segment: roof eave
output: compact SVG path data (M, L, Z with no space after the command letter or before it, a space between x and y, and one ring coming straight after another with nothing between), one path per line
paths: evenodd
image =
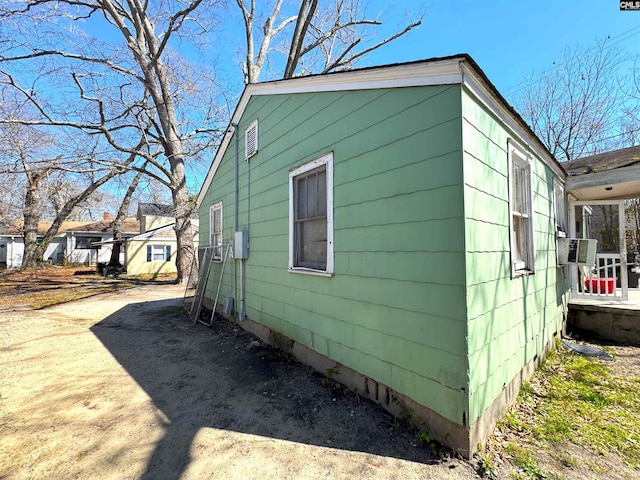
M196 206L200 207L213 178L233 137L234 125L238 125L251 98L255 96L355 90L433 85L460 84L462 80L460 63L471 59L466 53L454 56L393 65L380 66L341 72L295 78L247 85L244 90L233 114L229 126L215 155L197 199Z
M515 109L511 106L474 61L469 58L467 62L461 66L464 73L463 84L480 101L488 108L519 138L526 139L527 149L543 160L562 181L566 181L567 174L562 166Z
M215 174L233 138L234 130L239 123L250 100L253 96L370 89L453 84L465 85L499 116L501 120L512 119L508 123L516 135L526 138L538 157L542 158L563 182L566 178L566 173L560 164L516 111L510 105L471 57L467 54L459 54L454 56L430 59L407 63L372 67L361 69L247 85L234 111L230 124L214 157L213 161L197 198L196 207L201 206Z

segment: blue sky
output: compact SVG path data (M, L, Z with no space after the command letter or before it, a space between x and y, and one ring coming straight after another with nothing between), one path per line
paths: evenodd
M423 24L406 35L371 53L356 66L360 67L402 62L466 53L470 54L500 91L505 94L516 88L527 74L550 68L553 62L560 60L565 47L593 47L597 41L608 38L627 52L630 60L640 55L640 11L620 11L619 0L539 0L535 1L491 0L397 0L393 3L388 0L359 0L364 4L369 18L380 16L384 26L372 30L381 39L397 30L408 21L404 16L409 12L424 12ZM215 62L233 87L242 88L242 75L239 67L245 46L242 22L239 11L233 0L220 15L219 32L212 49L200 57L198 61ZM296 12L290 6L281 12L281 19ZM112 34L99 28L92 33L112 38ZM261 81L268 78L268 65L264 66ZM257 20L255 29L261 28L261 22ZM258 0L270 4L274 0ZM116 41L123 40L116 34Z
M411 0L399 3L409 10L424 4L425 14L423 25L370 56L366 61L366 65L401 62L462 53L469 53L500 91L505 95L514 90L528 73L549 68L553 61L561 60L563 48L579 45L590 47L608 37L628 52L630 59L640 54L640 12L620 11L618 0L556 0L520 1L492 0L488 1L468 0L431 0L427 3ZM366 9L371 13L384 10L386 2L382 0L368 0ZM399 6L393 6L395 12L401 11ZM401 19L388 20L390 25Z
M496 0L396 0L395 4L387 0L360 0L366 3L367 14L371 18L379 14L384 26L375 33L383 39L407 23L406 12L424 12L423 24L406 35L371 53L356 66L361 67L411 61L464 53L470 54L492 82L511 104L526 75L551 68L554 61L562 61L564 48L580 46L584 48L594 47L600 39L624 49L630 61L622 68L629 69L640 54L640 12L619 11L619 0L539 0L535 2ZM242 60L244 40L239 11L230 4L215 51L219 62L218 67L228 79L232 99L239 95L243 86L239 65ZM269 65L265 64L260 80L267 80Z
M564 48L580 46L584 48L594 47L598 41L609 38L608 43L623 48L630 61L622 68L629 69L640 54L640 12L620 11L618 0L539 0L535 2L496 0L396 0L394 4L388 0L359 0L365 4L369 18L379 14L384 26L375 32L380 39L386 37L407 23L406 12L424 12L423 24L406 35L372 53L359 63L358 67L404 62L464 53L470 54L492 82L511 104L526 75L551 68L554 61L561 61ZM202 54L198 61L213 62L225 78L232 110L243 86L240 65L244 48L244 36L240 14L234 2L229 2L227 9L221 16L220 30L212 50ZM269 66L265 65L261 80L267 79ZM108 37L112 34L103 32Z

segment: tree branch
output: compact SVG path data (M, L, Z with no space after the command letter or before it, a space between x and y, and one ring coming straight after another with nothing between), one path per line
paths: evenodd
M356 43L349 46L347 50L335 61L333 63L323 70L323 73L327 73L337 68L351 63L358 58L363 56L400 37L404 35L414 28L420 26L422 22L422 18L420 20L409 25L399 32L366 49L363 50L347 58L347 60L342 61L342 58L362 39L358 39Z
M56 56L75 60L103 65L117 72L133 76L136 80L140 81L143 79L135 72L113 63L108 60L100 58L97 58L66 52L50 50L42 50L32 52L34 53L15 56L0 56L0 63L5 62L10 62L33 59L41 57Z
M316 10L318 1L316 0L303 0L300 7L293 35L290 44L290 48L284 73L283 78L291 78L294 74L301 56L301 51L303 43Z

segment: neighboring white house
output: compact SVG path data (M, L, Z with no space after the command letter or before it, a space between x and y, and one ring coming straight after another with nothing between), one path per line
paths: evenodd
M113 231L112 224L114 219L106 213L100 222L63 222L56 236L52 239L43 256L43 262L57 264L70 263L94 265L98 262L108 262L111 254L111 245L94 245L95 242L101 242L113 239ZM23 223L19 221L0 233L0 267L7 268L20 268L24 253ZM128 237L136 235L140 230L139 222L135 218L125 219L123 236ZM42 221L38 223L38 239L42 238L50 227L52 222Z
M0 268L20 268L24 254L23 221L18 221L0 232ZM63 222L59 230L57 235L53 238L45 252L43 260L50 263L62 263L67 242L66 235L67 230L74 228L81 228L90 222ZM37 228L38 238L43 237L50 227L52 222L40 221Z
M0 268L18 268L21 264L24 252L24 244L22 236L9 234L10 233L2 233L0 236Z
M112 243L108 242L114 239L113 228L114 219L105 213L103 220L68 229L65 233L65 252L68 263L94 265L98 263L106 263L110 261L112 250ZM136 218L126 218L122 228L122 234L125 239L132 237L138 234L140 230L140 224ZM119 260L121 264L125 263L124 251L121 251Z
M174 228L175 218L173 206L153 203L139 203L137 217L125 219L123 227L123 239L119 262L126 267L127 272L131 274L162 273L176 272L175 257L177 246ZM106 212L102 220L97 222L64 222L47 249L43 258L45 262L57 264L66 263L92 265L109 262L114 243L113 228L114 219ZM0 268L20 268L24 253L24 246L22 222L17 223L0 233ZM38 237L42 238L50 226L51 222L38 222ZM192 218L195 247L197 250L198 236L198 217Z

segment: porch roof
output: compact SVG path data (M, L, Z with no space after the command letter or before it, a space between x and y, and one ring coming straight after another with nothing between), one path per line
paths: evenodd
M579 200L627 199L640 197L640 146L634 146L564 162L562 165L568 175L565 190Z

